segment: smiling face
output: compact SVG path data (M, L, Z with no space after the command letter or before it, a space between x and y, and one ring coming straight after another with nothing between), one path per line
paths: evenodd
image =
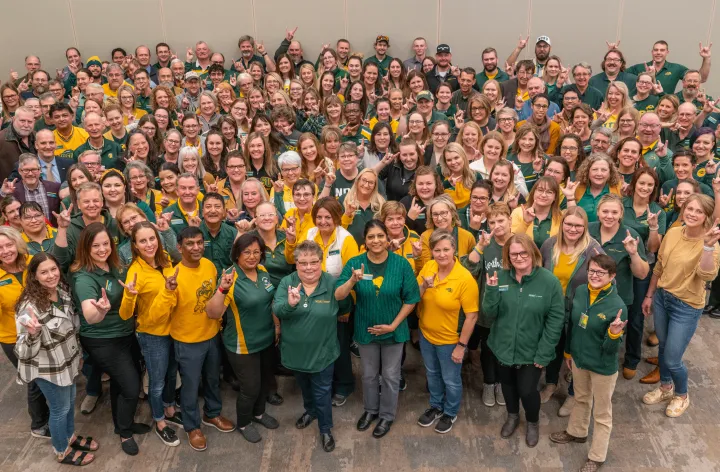
M648 174L642 174L638 179L635 186L635 194L644 199L651 199L653 192L655 188L655 180Z
M706 159L715 151L715 144L714 135L709 133L699 135L693 144L692 149L696 156L699 161Z
M180 177L177 182L179 200L188 208L193 207L196 203L199 190L198 185L194 177Z
M34 275L41 286L49 292L56 290L60 281L61 277L60 269L55 261L48 259L39 264Z
M603 227L610 229L617 229L623 216L623 208L618 202L606 202L598 207L597 212L599 220Z
M14 265L17 259L18 255L18 251L16 246L14 242L3 234L0 238L0 263L7 267Z
M167 170L161 170L159 173L160 184L163 191L168 194L174 194L177 189L177 175L173 171Z
M692 178L692 172L694 167L691 160L690 156L678 156L673 159L673 169L678 180L688 179Z
M451 242L447 240L440 240L432 249L432 254L433 258L437 263L439 267L446 267L451 266L454 262L454 254L455 250Z
M111 240L107 232L104 231L97 234L93 240L90 247L90 257L95 264L105 264L112 252Z
M583 219L578 216L571 215L565 217L562 227L563 235L565 241L570 244L576 244L585 233L585 224Z
M133 242L136 249L143 258L147 261L152 261L154 258L157 251L160 246L155 231L149 228L141 228L135 234Z
M377 180L376 176L369 172L366 172L358 177L358 183L357 188L358 196L368 198L372 195L376 188L377 184Z
M204 252L204 240L202 235L189 238L185 238L179 246L183 260L193 264L198 263L202 259Z
M627 141L623 146L618 153L618 160L620 165L628 169L630 168L634 168L640 157L641 153L641 146L639 143L632 141Z
M483 86L483 94L485 94L492 104L498 102L498 97L500 96L500 92L497 87L495 83L490 82L486 82Z
M158 109L153 113L159 126L162 131L167 130L169 123L169 115L167 111L162 109Z
M614 110L619 108L623 106L623 95L617 87L611 85L608 87L606 99L608 104L610 108Z
M602 288L606 286L611 282L615 275L602 268L595 262L591 261L589 265L588 272L588 280L590 287L596 290Z
M379 227L374 227L369 230L365 236L365 246L370 254L379 255L386 251L387 251L388 241L388 237L384 231Z
M595 162L590 166L588 174L589 180L592 185L596 187L604 187L607 183L610 176L610 168L608 162L603 159Z
M402 213L391 213L393 214L388 214L383 222L388 230L389 236L392 239L399 239L403 237L403 232L405 225L405 218Z
M684 204L688 197L694 193L693 185L689 183L682 182L677 185L675 196L675 203L674 207L677 209L681 208Z
M546 166L545 173L544 171L544 176L548 176L553 178L559 185L563 183L566 178L564 168L560 163L556 162L549 162Z
M528 250L520 243L514 243L509 246L509 256L510 262L516 272L523 273L529 273L532 269L532 257Z
M299 278L303 284L313 285L317 283L322 274L322 262L314 252L308 252L299 253L296 264Z
M413 170L418 167L419 160L419 156L415 145L401 145L399 150L400 154L399 158L404 168L408 170Z
M203 218L208 225L218 225L224 221L226 215L224 201L219 200L216 198L207 198L203 203L202 212Z
M656 108L656 112L659 117L663 122L670 121L672 117L675 112L675 108L670 100L661 100L658 104Z
M315 224L319 231L323 234L329 235L336 229L336 225L334 221L330 212L324 208L320 208L317 212L315 219Z
M432 219L433 224L436 229L446 229L450 230L453 226L453 217L451 209L444 203L440 202L433 205L430 210L430 215Z
M116 206L125 202L125 185L120 177L116 176L112 176L105 179L102 184L103 195L108 204L109 205Z
M37 234L41 232L45 229L45 217L43 213L32 208L27 208L20 217L20 221L23 232L27 234Z
M296 207L302 213L309 213L313 207L314 189L310 186L300 186L296 188L293 188L293 201Z
M224 147L222 136L215 134L210 134L206 140L206 145L207 151L209 155L215 158L219 158L223 151Z
M101 193L98 191L93 189L81 192L77 194L77 200L78 208L86 219L92 220L97 219L100 215L103 204L103 199Z
M682 215L682 220L688 228L702 228L707 218L701 205L696 199L685 204Z
M415 192L418 198L419 198L423 201L428 201L432 199L435 195L436 189L436 180L434 176L429 174L427 175L420 175L416 177L415 184Z
M533 187L534 195L534 202L540 207L546 208L550 206L554 203L557 196L556 192L545 182L541 182Z
M262 200L261 194L257 184L252 185L249 183L245 185L242 191L242 196L243 204L245 208L253 211Z
M191 119L185 119L182 125L183 133L188 140L194 141L197 137L199 133L199 125L197 120L195 118Z
M472 190L470 198L470 202L472 210L476 214L484 214L487 210L490 196L487 189L479 187Z
M464 166L464 162L462 156L458 152L452 151L445 151L444 156L446 164L451 173L456 174L461 172Z
M137 160L146 160L148 156L150 150L149 143L147 139L143 134L139 133L134 133L131 137L128 142L128 148L131 154Z
M518 142L521 151L527 153L531 153L534 149L537 141L533 133L527 133L522 136Z
M149 183L147 175L140 169L133 168L129 171L128 175L132 190L137 196L143 195L147 192Z

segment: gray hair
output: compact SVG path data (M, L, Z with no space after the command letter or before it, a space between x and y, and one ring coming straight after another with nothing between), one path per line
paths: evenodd
M185 146L180 149L178 157L178 167L181 172L185 173L184 166L184 161L189 157L194 156L197 161L198 165L197 170L195 176L198 181L203 178L206 172L201 160L198 150L192 146Z
M316 255L322 262L323 258L323 250L315 241L311 240L304 240L297 246L294 252L294 257L297 262L300 256L305 254Z
M38 157L34 154L30 153L24 153L19 156L18 161L18 169L22 168L25 165L29 162L33 162L37 163L38 167L40 165L40 161Z
M613 131L609 128L601 127L594 130L591 135L591 141L597 134L601 134L607 137L612 140L613 135Z
M93 89L97 89L104 92L104 91L103 87L99 84L95 83L91 83L87 85L85 94L86 93L87 95L87 89L89 88Z
M54 94L51 92L48 92L44 93L39 97L40 101L43 101L51 99L54 101L56 101ZM90 86L90 84L87 85Z
M196 185L199 187L199 182L197 176L191 173L187 172L183 172L178 176L178 180L182 178L190 178L194 179Z
M130 182L130 170L134 169L139 170L145 175L148 181L148 188L152 188L154 181L154 176L152 170L144 163L140 161L129 161L126 166L123 173L127 182Z
M297 152L293 151L284 151L278 158L278 166L282 169L282 165L301 165L302 161L300 156Z
M243 72L237 75L237 80L238 84L241 80L251 79L252 81L252 77L249 73L245 72Z
M124 76L124 71L122 67L118 64L113 62L109 64L108 65L106 69L106 74L110 72L112 70L116 69L122 72Z
M588 62L582 61L573 66L572 71L573 76L575 74L575 70L579 67L581 67L587 70L588 70L589 74L592 75L592 67Z
M177 58L170 60L169 66L171 66L175 63L182 63L184 67L184 62Z
M218 104L218 101L214 93L210 91L206 90L202 92L201 92L198 98L198 100L204 96L209 97L213 102L216 108L217 108Z
M164 135L164 139L168 138L171 134L177 134L179 137L181 142L183 137L180 131L173 127L167 130Z

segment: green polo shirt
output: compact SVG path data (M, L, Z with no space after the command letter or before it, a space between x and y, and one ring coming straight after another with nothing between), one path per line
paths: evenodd
M237 234L237 229L233 226L221 222L219 231L216 236L212 236L209 229L204 221L200 224L200 229L203 233L205 250L203 256L213 262L219 275L223 270L232 266L233 262L230 255L233 244Z
M682 65L666 61L660 71L656 73L656 79L662 86L663 90L667 95L675 92L678 83L683 77L688 68ZM653 61L648 61L650 62L637 64L626 69L626 72L637 75L646 71L646 65L653 67Z
M588 86L584 93L580 92L576 84L570 84L563 86L559 93L556 91L556 96L551 97L551 100L554 101L562 106L562 100L559 98L568 90L572 90L576 92L581 102L586 104L595 109L599 109L605 99L603 93L591 85Z
M376 64L378 66L380 75L379 79L380 79L387 74L390 62L393 58L386 54L383 60L379 60L375 55L370 56L369 58L365 60L365 64L369 63L368 62Z
M146 111L149 115L153 113L151 106L151 97L149 94L147 97L140 95L136 95L136 108Z
M577 203L577 205L584 209L588 217L588 222L593 222L597 221L597 205L599 201L605 194L609 193L608 185L606 185L597 197L593 196L590 189L590 186L587 187L585 192L581 198Z
M234 282L225 298L227 308L225 313L227 322L222 332L224 345L228 351L238 354L252 354L263 350L273 345L275 334L272 313L273 298L275 294L275 287L270 280L268 272L260 265L257 269L257 280L253 281L235 264L235 277Z
M29 240L24 232L22 234L23 239L26 241L27 246L29 255L34 255L41 252L51 252L54 246L54 241L58 230L49 226L47 228L46 238L40 243L33 241Z
M639 234L633 229L621 224L618 230L611 240L604 243L601 242L600 227L600 222L594 222L589 224L588 230L590 235L601 244L605 253L613 258L617 265L617 270L615 278L619 294L624 303L628 306L632 305L634 296L633 291L633 276L630 265L631 259L625 248L623 241L627 236L628 230L633 238L638 238ZM638 249L638 254L642 260L647 261L645 249L645 245L641 239Z
M350 259L345 266L336 283L336 288L348 281L352 275L352 270L359 269L364 265L364 274L372 274L372 280L360 280L354 287L356 305L354 316L354 340L360 344L381 343L379 344L402 343L410 339L407 320L403 320L393 332L377 336L368 332L368 328L376 325L391 324L404 304L417 304L420 300L420 293L413 269L408 261L403 257L393 253L389 253L387 258L382 264L375 264L369 261L367 252Z
M119 144L106 138L103 138L103 144L101 152L101 163L106 169L115 168L120 168L122 150ZM87 141L76 149L73 154L73 158L77 163L79 157L83 152L94 149L90 144L89 139Z
M603 71L590 78L589 85L599 90L604 96L610 83L611 82L606 73ZM636 92L637 75L623 71L624 72L619 72L615 80L624 83L628 88L630 97L632 97Z
M369 142L371 137L371 130L364 125L360 125L356 134L351 136L342 135L342 142L352 142L359 146L361 145L363 139ZM340 126L341 130L348 126L344 124Z
M269 274L270 280L274 286L277 286L284 277L295 271L295 265L288 263L284 255L286 244L286 236L284 231L276 229L275 233L276 239L276 245L273 250L266 246L265 259L263 266ZM255 234L259 234L255 231L251 232Z
M650 232L647 220L647 210L640 215L636 215L633 206L633 198L624 196L623 201L624 210L623 225L636 231L640 236L644 244L647 245ZM649 206L651 212L656 213L660 211L658 218L658 234L664 235L666 231L666 214L656 202L651 202Z
M450 121L448 116L444 113L434 110L433 110L427 124L429 130L435 122L441 121L445 121L449 123L451 131L454 127L454 114L452 117L452 121ZM452 104L450 108L453 108Z
M512 162L516 164L519 168L524 177L528 192L531 190L535 183L542 175L542 173L538 173L534 168L532 162L528 163L524 163L520 162L516 154L508 154L507 160Z
M184 213L179 206L179 201L164 209L162 213L171 213L172 215L170 222L170 227L175 231L176 235L179 235L180 231L188 226L187 219ZM197 210L198 216L202 219L201 203L199 201L197 204Z
M678 99L680 104L685 103L686 101L683 95L682 90L681 90L674 94ZM699 112L703 107L704 106L702 102L700 102L697 98L692 101L692 102L697 108ZM708 95L707 98L708 100L713 101L712 97Z
M652 94L643 100L638 101L634 102L633 106L641 115L646 112L655 110L660 99L660 96Z
M489 80L492 80L487 76L487 72L483 69L481 72L476 74L476 83L474 86L475 90L481 91L484 84ZM497 68L495 77L493 79L501 83L505 81L510 80L508 74L501 69Z
M339 305L334 295L335 287L335 279L329 274L323 271L314 291L310 295L306 294L304 288L300 286L300 301L293 307L288 302L288 286L297 287L301 282L296 271L282 279L276 291L273 306L273 313L280 319L282 336L280 342L282 365L289 369L307 373L315 373L323 371L339 357L340 350L337 332L337 318L339 314Z
M538 248L542 247L543 243L550 237L550 233L552 225L552 212L550 212L545 219L541 221L536 217L534 218L533 225L533 239L535 243Z
M502 257L503 247L492 237L490 243L484 250L480 256L480 260L476 265L469 261L468 256L462 256L461 261L462 265L468 269L477 280L480 294L480 300L483 300L484 292L485 288L486 274L491 274L503 270ZM481 311L477 319L476 324L489 329L493 324L485 319Z
M348 72L344 69L340 67L337 67L334 72L334 88L335 92L339 92L340 90L340 83L341 79L346 78L350 81L350 77ZM364 110L363 113L365 112Z
M80 335L90 338L118 338L133 334L135 326L135 321L132 317L126 320L120 319L119 310L122 300L124 289L118 281L125 280L125 270L111 269L110 273L99 268L92 271L80 270L72 274L72 291L80 317ZM89 324L83 315L80 307L82 302L86 300L98 300L102 295L101 289L104 288L111 305L111 309L99 323Z
M351 223L346 228L354 238L359 248L364 242L364 238L363 234L366 223L374 219L375 212L373 210L371 205L364 209L358 208L355 212L354 218ZM339 200L340 204L344 207L345 194Z
M110 130L103 135L106 140L109 140L117 144L120 148L121 153L126 150L127 142L130 134L126 132L122 138L116 138Z

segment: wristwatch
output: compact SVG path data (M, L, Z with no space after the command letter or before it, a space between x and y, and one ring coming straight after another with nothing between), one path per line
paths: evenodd
M461 343L463 342L458 341L457 344L458 345L462 347L467 350L468 348L467 344Z

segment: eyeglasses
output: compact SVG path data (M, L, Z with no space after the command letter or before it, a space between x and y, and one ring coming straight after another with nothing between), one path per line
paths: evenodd
M509 253L509 256L511 260L524 260L528 258L530 254L526 251L520 251L522 252L514 253Z
M83 162L81 163L87 167L96 167L100 166L100 162Z
M40 172L40 169L38 168L23 168L19 170L22 173L28 174L33 173Z
M432 133L433 138L434 137L441 138L446 138L450 136L450 133L444 133L434 132L436 133Z
M300 166L296 166L292 167L289 167L281 168L281 171L284 173L296 172L300 170Z
M43 220L45 215L41 214L25 214L21 216L23 220L31 221L36 220Z
M483 196L471 196L470 199L473 202L485 202L489 201L489 197Z
M578 147L574 146L561 146L561 151L565 151L574 152L578 151Z
M602 270L597 270L589 269L587 272L589 276L601 276L601 277L606 275L610 272Z
M311 193L294 193L293 196L294 198L299 200L308 199L312 198L313 194Z
M445 211L435 212L434 212L431 214L432 218L439 219L441 218L444 219L448 217L450 213L450 211L446 210Z
M548 109L549 107L549 105L545 104L532 104L532 107L540 109Z
M370 186L375 186L376 182L374 180L360 179L360 183L363 184Z
M227 165L226 168L227 170L236 171L247 167L246 166L245 164L241 164L239 165Z
M550 196L555 194L555 191L554 191L550 189L544 189L536 188L535 191L536 194Z
M166 141L167 143L179 145L180 143L180 141L175 139L166 139Z
M415 125L422 124L425 122L422 120L409 120L408 123L412 125Z
M565 95L567 96L563 97L564 101L577 101L579 98L576 96L571 96Z
M573 224L565 222L562 224L569 229L582 230L584 230L585 226L582 224Z
M509 118L499 118L497 121L497 122L502 123L507 123L516 121L512 118L511 117Z
M622 119L618 121L620 122L618 123L623 124L634 124L634 120L630 119Z
M130 181L140 181L145 180L148 178L144 175L140 175L138 176L134 176L129 178Z
M641 123L637 126L640 128L648 128L646 129L656 128L662 126L658 123Z
M296 264L301 267L305 268L316 267L322 263L318 260L314 260L316 261L298 261Z
M644 81L640 80L642 81L637 81L637 85L652 86L653 84L653 82L649 81Z
M250 257L254 256L257 257L261 255L262 254L261 251L257 250L253 251L245 250L247 251L242 251L241 254L246 257Z

